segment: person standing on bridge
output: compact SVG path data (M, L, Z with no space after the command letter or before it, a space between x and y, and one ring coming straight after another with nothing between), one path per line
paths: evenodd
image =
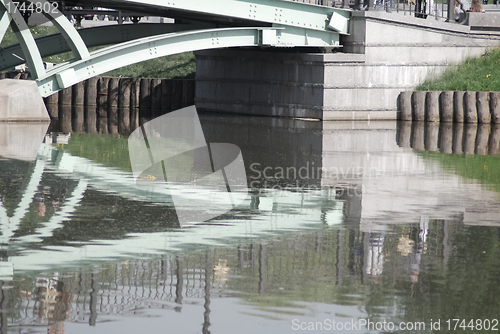
M481 1L479 0L472 0L471 6L469 10L467 11L474 12L478 12L485 13L485 11L482 7L481 5Z
M379 10L380 11L384 10L384 6L387 13L392 13L392 7L391 9L392 1L390 0L375 0L374 7L375 10Z

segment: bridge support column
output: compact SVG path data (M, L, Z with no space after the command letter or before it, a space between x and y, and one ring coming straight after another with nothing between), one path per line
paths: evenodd
M195 102L198 109L255 115L330 120L376 119L396 119L395 106L392 111L384 105L378 106L386 99L385 94L378 89L366 89L367 84L361 81L367 76L363 74L365 55L359 54L329 53L310 53L284 52L279 49L261 50L245 50L219 50L195 52L197 65Z
M310 54L290 53L277 51L247 50L210 50L195 52L197 65L195 101L198 109L202 109L245 114L273 116L313 118L322 119L324 90L324 78L323 59L322 55Z
M2 79L0 82L0 121L26 121L49 122L50 118L37 85L36 82L28 80Z

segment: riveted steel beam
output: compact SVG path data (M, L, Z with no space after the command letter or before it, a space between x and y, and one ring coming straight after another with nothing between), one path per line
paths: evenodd
M92 52L89 59L59 65L48 71L46 76L37 81L42 96L48 96L62 89L94 76L104 73L111 70L139 62L168 55L197 50L242 46L253 46L260 45L262 28L227 28L223 29L213 29L174 33L145 38L102 49Z
M77 30L87 47L92 47L115 44L140 38L179 31L195 30L198 26L196 25L174 24L165 24L145 23L143 24L128 24L107 26L95 27ZM62 34L60 33L41 37L34 39L42 57L46 57L62 53L71 51ZM7 46L0 50L0 71L25 63L24 61L13 55L21 54L22 50L20 44L16 44Z
M51 23L53 23L58 29L68 44L76 59L80 60L89 57L89 52L86 45L77 31L74 27L69 21L57 8L53 6L45 0L39 0L33 1L31 2L39 8L49 8L49 10L42 13L47 17L50 18Z
M140 39L94 51L88 59L76 61L59 65L49 70L45 77L39 78L37 82L42 96L48 96L60 90L87 79L114 69L146 60L189 51L233 47L264 46L294 45L321 46L331 45L333 39L338 37L336 33L319 32L315 35L310 37L305 35L303 30L284 28L270 28L254 27L252 28L235 28L211 29L172 33ZM280 41L279 36L283 36L287 42Z
M3 10L0 7L0 41L2 40L10 24L10 19L8 14L7 11ZM1 47L0 50L1 52Z
M25 21L13 1L9 0L0 0L0 8L7 12L10 20L12 23L11 25L21 46L26 63L27 63L33 78L39 78L45 74L45 70L42 59L33 37Z
M348 34L348 21L350 14L350 10L308 4L291 1L263 0L213 0L207 1L191 0L100 0L81 0L77 3L92 4L113 8L140 9L146 12L162 11L165 16L173 17L187 15L191 17L198 15L206 18L207 16L245 20L269 24L277 24L306 29L336 31L342 34Z

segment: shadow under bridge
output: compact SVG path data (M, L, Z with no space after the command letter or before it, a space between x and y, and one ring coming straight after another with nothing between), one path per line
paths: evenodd
M256 46L269 47L339 47L339 34L347 34L350 11L342 9L291 1L259 0L223 0L199 1L193 0L171 1L157 1L151 0L135 1L127 0L115 1L111 0L99 1L86 0L66 1L66 5L87 7L96 6L122 10L131 10L149 15L169 17L176 19L176 24L141 24L98 27L77 30L57 7L46 0L35 0L31 1L58 29L60 33L35 39L13 0L0 0L0 38L11 24L20 43L0 49L0 71L26 62L32 79L36 81L43 97L49 96L58 91L97 75L122 67L147 60L183 52L219 48ZM46 70L42 58L71 50L76 58ZM110 45L94 51L89 51L90 47Z

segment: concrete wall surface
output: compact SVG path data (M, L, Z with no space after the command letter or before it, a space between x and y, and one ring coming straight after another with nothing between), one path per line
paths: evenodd
M0 79L0 121L51 121L37 85L34 81L9 79Z
M388 120L397 118L397 98L400 91L413 89L427 78L438 75L451 65L457 64L470 57L478 57L488 49L500 46L500 31L473 30L468 26L412 17L399 14L376 11L353 11L350 21L350 34L342 37L343 53L307 53L297 49L242 49L204 51L196 53L197 69L196 105L200 109L204 109L235 113L274 116L315 118L325 120Z
M396 139L404 129L395 122L342 122L324 122L322 136L323 146L321 166L323 170L321 182L322 187L341 187L356 186L356 192L362 197L361 226L363 231L385 230L388 224L419 222L423 215L433 219L457 220L467 224L490 226L499 226L500 222L499 194L473 179L465 179L450 169L446 169L437 161L414 149L399 146Z
M0 124L0 157L11 159L30 161L36 161L37 153L49 126L49 123L45 122L32 123L22 122L4 122Z

